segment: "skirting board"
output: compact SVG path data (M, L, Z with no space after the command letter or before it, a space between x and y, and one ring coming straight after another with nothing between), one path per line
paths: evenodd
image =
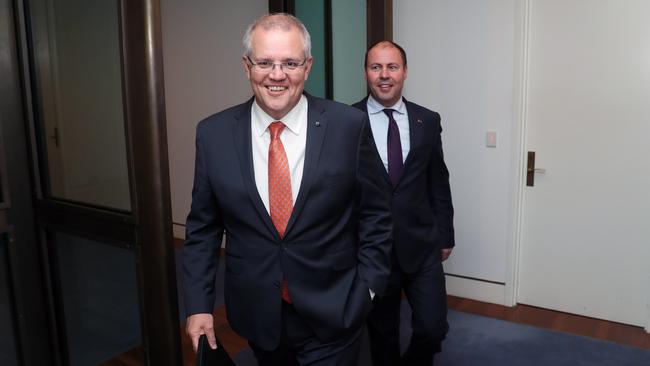
M485 302L501 305L505 305L505 285L492 283L483 281L452 276L446 276L446 288L449 295Z
M173 227L173 236L176 238L181 239L185 239L185 226L183 225L175 224L174 222Z

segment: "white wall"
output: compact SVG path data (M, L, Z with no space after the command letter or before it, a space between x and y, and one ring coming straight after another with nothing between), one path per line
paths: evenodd
M503 304L507 303L505 284L511 280L513 242L515 163L512 158L516 148L513 144L514 120L513 116L516 0L412 0L394 2L394 40L405 48L408 58L409 75L404 94L406 98L439 112L442 116L445 157L450 171L453 198L456 212L455 221L457 246L451 259L444 264L446 273L470 278L448 277L448 291L452 294ZM497 131L498 143L496 148L486 148L486 131Z
M184 223L190 207L194 168L195 130L196 124L205 117L248 99L252 94L240 60L243 52L241 39L248 24L268 10L268 0L241 0L228 2L205 0L164 0L161 2L166 110L174 234L178 237L184 237Z
M513 105L516 0L468 0L461 2L450 0L410 0L394 2L394 39L406 49L409 59L409 78L406 83L405 97L441 113L443 120L443 139L447 163L450 169L456 216L457 248L445 267L448 273L476 279L448 277L448 287L451 294L505 304L506 283L511 281L514 210L513 197L514 184ZM225 3L205 1L162 0L164 60L173 216L174 222L182 225L189 210L193 170L195 125L202 118L250 97L250 90L239 61L241 52L240 39L246 25L259 15L267 11L267 2L251 0ZM485 147L485 135L488 130L498 132L498 147L490 148ZM182 237L182 227L175 224L175 235Z

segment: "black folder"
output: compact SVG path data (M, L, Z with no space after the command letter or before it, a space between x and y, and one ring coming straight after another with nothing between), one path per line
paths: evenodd
M211 348L208 342L206 335L200 335L197 352L196 363L197 366L236 366L221 343L216 339L218 347L216 350Z

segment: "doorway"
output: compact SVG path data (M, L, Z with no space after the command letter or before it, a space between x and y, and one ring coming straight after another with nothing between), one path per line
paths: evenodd
M364 62L365 52L368 47L381 40L392 40L392 0L353 1L339 0L270 0L269 5L269 12L286 12L294 15L303 22L311 35L313 62L309 77L305 84L305 90L312 95L337 101L346 104L353 104L367 96L367 88L364 76Z

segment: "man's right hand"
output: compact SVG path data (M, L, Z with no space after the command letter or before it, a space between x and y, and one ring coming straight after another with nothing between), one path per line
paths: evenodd
M212 349L216 349L217 345L214 331L213 314L202 313L192 315L187 318L187 324L186 331L192 342L194 352L197 352L199 338L202 334L206 334L209 343Z

